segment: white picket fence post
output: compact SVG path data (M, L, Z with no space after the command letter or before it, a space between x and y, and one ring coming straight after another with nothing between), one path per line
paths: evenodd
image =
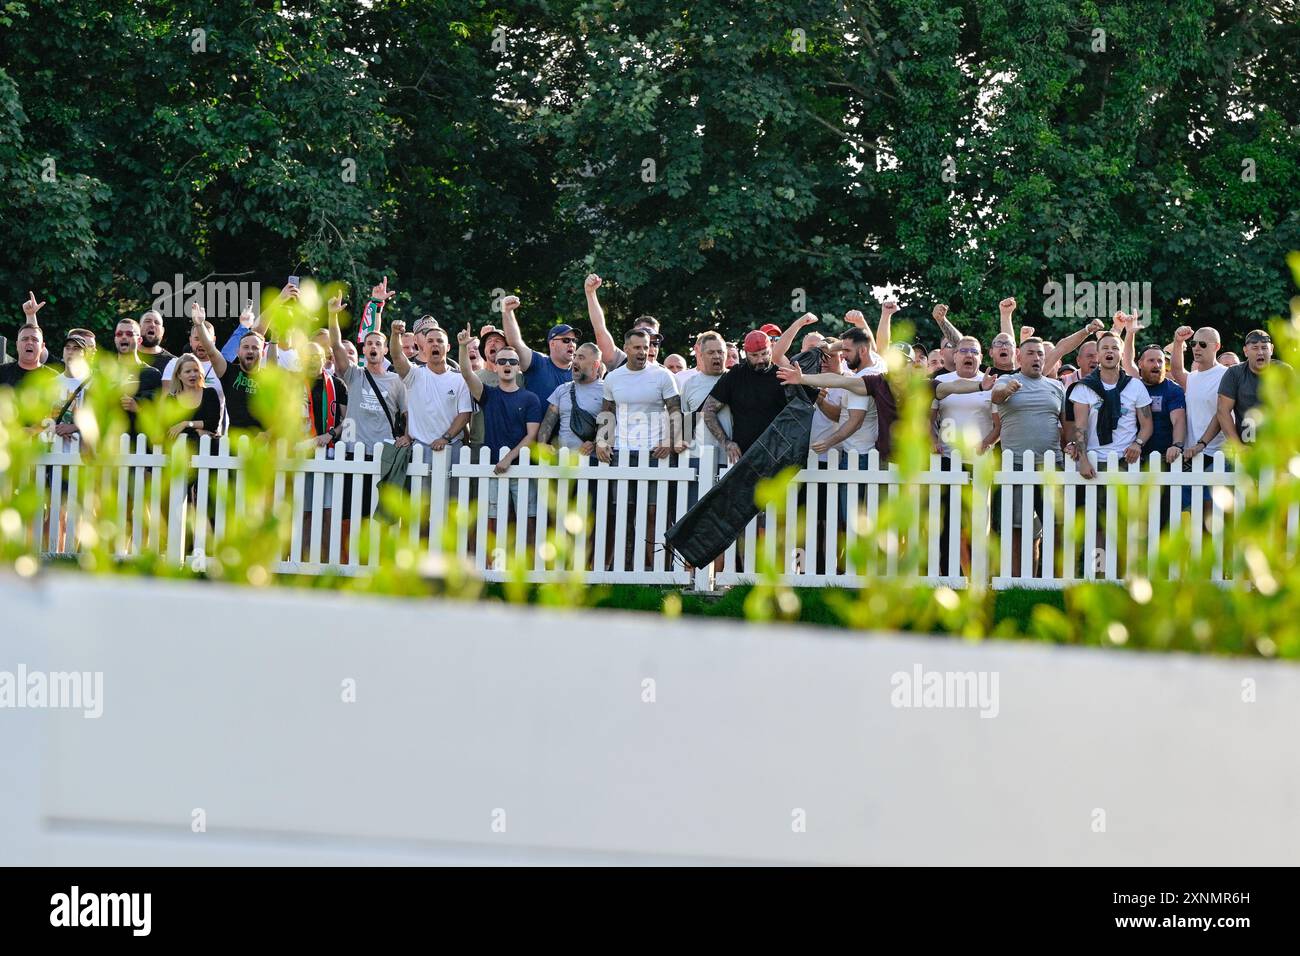
M713 487L717 463L716 449L711 445L703 445L698 450L695 487L697 495L696 501L702 499ZM714 589L714 572L713 561L704 566L695 568L693 584L694 591L711 593Z

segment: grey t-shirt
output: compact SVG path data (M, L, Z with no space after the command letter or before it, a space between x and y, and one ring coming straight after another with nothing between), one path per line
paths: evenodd
M1065 389L1057 380L1041 376L1033 380L1020 373L1001 377L999 384L1014 380L1020 382L1020 389L1000 405L994 404L993 409L1001 418L1000 442L1003 449L1011 451L1020 456L1027 450L1039 456L1048 451L1060 452L1060 417L1065 397Z
M355 423L355 432L351 439L364 444L369 448L376 443L393 441L394 436L384 409L371 388L363 366L353 365L343 377L349 396L346 419ZM396 415L407 410L407 394L403 381L394 371L385 371L372 375L387 404L389 414Z
M1220 380L1218 395L1234 399L1232 414L1237 428L1240 434L1247 413L1262 403L1261 390L1262 379L1250 366L1248 362L1242 362L1237 365L1229 368ZM1271 364L1291 372L1291 366L1274 359Z
M550 395L547 401L558 409L560 416L558 432L559 447L577 449L584 443L573 432L571 425L571 392L576 393L579 407L598 418L603 406L603 383L598 381L572 385L568 383L557 386Z

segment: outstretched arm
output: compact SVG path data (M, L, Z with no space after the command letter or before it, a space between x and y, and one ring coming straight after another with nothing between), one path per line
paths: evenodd
M461 374L466 383L472 398L476 401L480 400L484 390L484 386L478 375L471 370L468 352L468 346L472 338L472 333L469 323L464 330L458 331L457 338L459 349L459 364Z
M1131 377L1137 378L1140 374L1135 361L1136 331L1136 316L1117 314L1115 321L1123 330L1123 346L1121 354L1121 365L1125 373Z
M403 379L408 375L412 367L403 350L400 346L402 337L406 330L405 323L400 320L394 320L390 325L390 340L399 346L390 350L389 357L394 371Z
M818 321L817 317L811 313L807 313L791 323L783 333L773 347L771 360L774 365L783 364L786 360L786 356L793 344L794 339L803 328Z
M1012 296L1002 300L999 304L1000 326L1000 333L1005 334L1012 337L1012 341L1016 341L1013 320L1013 316L1017 306L1016 300Z
M855 376L846 376L835 373L804 374L797 365L787 365L777 370L779 380L785 385L802 385L814 388L839 388L864 396L870 394L863 379Z
M1185 358L1186 343L1194 336L1194 330L1185 325L1178 328L1175 332L1171 350L1171 368L1170 377L1181 387L1186 389L1188 376L1186 371Z
M521 302L517 296L509 295L504 298L501 303L501 308L503 319L503 327L509 346L517 351L520 363L520 372L527 372L533 357L532 349L524 342L515 312Z
M1043 365L1044 370L1052 368L1054 364L1079 348L1087 339L1090 335L1104 328L1104 322L1100 319L1093 319L1087 326L1061 339L1046 356Z
M209 357L213 371L217 378L221 378L224 374L228 365L227 361L217 349L212 337L207 330L205 323L206 313L200 304L196 302L191 305L192 319L195 333Z
M584 285L588 314L594 330L596 344L600 350L602 360L608 368L615 362L615 344L608 330L604 313L597 297L597 291L602 283L601 277L593 273L587 276Z
M45 301L37 302L33 292L29 291L29 299L22 303L22 308L25 318L25 325L33 327L38 327L37 312L46 305Z
M948 307L945 303L934 306L932 317L938 326L944 339L950 341L955 349L957 343L963 336L948 318Z
M341 292L328 301L328 311L329 336L336 374L342 379L352 367L351 357L344 347L339 324L339 314L343 311L344 305Z
M892 299L888 299L881 303L881 313L876 334L876 347L880 355L885 355L891 343L891 325L892 315L898 311L899 307L898 303Z

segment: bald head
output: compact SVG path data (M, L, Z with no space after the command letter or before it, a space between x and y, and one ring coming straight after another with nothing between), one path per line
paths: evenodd
M1218 362L1218 354L1221 344L1221 339L1217 330L1208 326L1197 329L1194 334L1191 343L1193 363L1194 368L1202 371L1213 368Z

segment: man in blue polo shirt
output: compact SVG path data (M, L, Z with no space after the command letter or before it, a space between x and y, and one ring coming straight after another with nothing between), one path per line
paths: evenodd
M503 325L508 345L518 353L520 370L524 375L524 388L538 397L542 407L546 407L555 389L572 381L572 366L577 346L577 334L571 326L564 324L554 326L547 335L549 355L531 349L523 340L515 313L520 301L518 297L511 295L502 300Z

